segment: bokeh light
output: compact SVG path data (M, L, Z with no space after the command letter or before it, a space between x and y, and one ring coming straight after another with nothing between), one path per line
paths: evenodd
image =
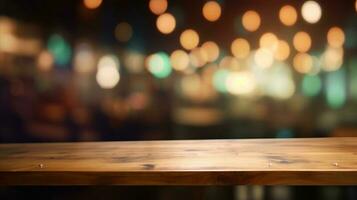
M92 48L89 44L85 43L80 43L80 44L76 46L75 50L74 61L74 70L79 73L88 73L94 71L96 62L94 52Z
M240 66L239 62L238 61L235 57L230 56L226 56L222 58L219 64L219 67L222 68L228 69L231 70L239 70Z
M282 40L279 40L278 43L277 48L275 52L274 57L276 60L283 61L287 59L289 57L290 53L290 49L289 45L286 41Z
M130 51L128 52L127 52L125 57L124 60L124 64L128 71L132 73L140 73L143 71L144 67L144 56L142 53L135 51Z
M171 53L170 58L171 64L174 69L179 71L183 71L188 68L190 61L190 59L188 55L185 51L181 50L176 50Z
M317 23L320 19L322 15L322 10L319 4L315 1L313 1L309 0L309 1L304 2L303 6L302 4L301 12L303 19L307 22L313 24L313 23Z
M304 75L304 76L301 83L302 85L302 92L305 96L312 97L317 96L320 92L322 88L322 83L321 78L317 75Z
M325 96L327 103L331 108L336 109L340 108L345 104L346 100L346 89L345 91L346 85L346 77L345 73L343 69L336 70L338 71L328 73L326 77L326 85L325 90L326 88L325 95L327 96Z
M248 31L252 32L256 31L259 27L261 23L261 19L259 15L256 11L250 10L244 13L242 17L242 24L244 28Z
M295 8L293 6L289 5L286 5L282 7L279 12L279 18L282 23L287 26L291 26L295 24L297 20L297 12Z
M165 13L161 15L157 18L156 24L157 28L160 32L164 34L168 34L174 31L174 30L176 26L176 21L173 15L169 13Z
M302 31L295 33L293 40L293 44L296 50L299 52L303 53L309 51L311 47L312 41L310 35L307 33Z
M238 38L234 40L231 45L231 51L233 55L237 58L242 59L246 58L249 55L250 51L250 47L249 43L246 39L240 38Z
M164 78L168 77L171 73L172 71L170 63L170 59L168 55L166 53L162 52L158 52L149 56L147 59L147 63L148 69L156 78Z
M322 56L322 68L326 71L334 71L338 69L342 66L343 62L343 58L344 52L342 48L338 48L328 47L325 51Z
M159 15L163 13L167 10L168 4L167 0L150 0L149 3L149 8L151 12L157 15Z
M68 64L71 58L72 51L70 46L67 42L61 35L55 34L51 36L48 41L47 47L50 52L54 57L55 63L56 65L63 66Z
M291 98L295 92L295 85L290 68L291 67L286 64L281 62L279 62L275 64L270 68L263 72L262 76L259 80L265 94L279 100L283 100Z
M102 57L101 57L98 63L98 68L96 76L96 79L99 86L104 89L110 89L115 87L118 83L120 79L120 76L118 68L119 68L119 60L113 55L107 55Z
M226 84L226 80L228 76L229 72L227 69L219 69L215 71L213 77L213 85L216 90L222 93L226 93L227 91Z
M91 9L95 9L99 7L101 5L102 1L103 0L83 0L83 4L84 4L86 8Z
M191 29L186 29L188 30L183 31L180 36L180 42L183 48L189 50L193 49L197 47L199 43L199 36L197 32L195 30Z
M50 52L49 52L45 50L38 55L37 61L37 65L39 69L39 70L44 71L50 71L52 69L54 61L53 57Z
M265 48L270 50L274 52L277 49L278 45L278 39L276 35L270 32L266 33L264 33L261 37L259 41L260 47L261 48Z
M118 41L122 42L126 42L130 40L133 34L133 30L131 26L131 25L126 22L122 22L118 24L115 29L115 36Z
M304 74L309 73L313 66L313 57L306 53L297 53L293 59L293 65L296 71Z
M328 44L332 47L337 48L342 47L345 41L345 36L344 32L341 28L337 27L333 27L331 28L330 28L327 34L327 38Z
M190 62L192 66L197 67L201 67L205 65L207 61L207 55L203 49L198 47L192 50L189 55L190 59Z
M231 72L228 74L225 84L226 82L226 87L228 92L234 95L247 95L252 94L255 89L256 85L255 80L253 76L250 72L246 71L241 71L243 72Z
M218 2L214 1L209 1L205 3L202 9L202 13L205 19L212 22L215 21L216 21L220 18L221 14L221 7Z
M214 62L218 58L220 54L220 50L218 45L215 42L211 41L206 41L208 42L203 43L201 47L202 51L203 50L207 57L207 62Z
M254 56L254 60L257 65L262 68L267 68L271 66L273 64L274 60L274 56L272 52L268 49L264 48L260 48L255 52Z

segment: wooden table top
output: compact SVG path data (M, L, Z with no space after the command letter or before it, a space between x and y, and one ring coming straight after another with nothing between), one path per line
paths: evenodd
M352 185L357 184L357 138L318 138L314 139L254 139L232 140L187 140L165 141L115 142L50 143L34 144L0 144L0 185L221 185L244 184L260 184L273 185L277 184L300 185Z

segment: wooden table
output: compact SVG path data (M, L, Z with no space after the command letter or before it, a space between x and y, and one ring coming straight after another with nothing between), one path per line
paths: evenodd
M240 184L262 184L273 185L277 184L302 185L348 185L357 184L357 138L319 138L317 139L256 139L234 140L197 140L163 141L119 142L52 143L32 144L0 144L0 185L217 185Z

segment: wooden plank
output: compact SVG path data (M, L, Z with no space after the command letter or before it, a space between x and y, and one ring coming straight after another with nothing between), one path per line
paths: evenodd
M163 141L119 142L52 143L32 144L0 144L0 185L216 185L239 184L260 184L273 185L278 184L301 185L352 185L357 184L357 138L318 138L314 139L258 139L236 140L197 140Z

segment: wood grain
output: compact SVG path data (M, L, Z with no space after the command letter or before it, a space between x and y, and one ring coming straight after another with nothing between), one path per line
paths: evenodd
M58 143L26 144L0 144L0 185L221 185L244 184L259 184L274 185L278 184L299 185L352 185L357 184L357 138L318 138L314 139L258 139L236 140L200 140L115 142Z

